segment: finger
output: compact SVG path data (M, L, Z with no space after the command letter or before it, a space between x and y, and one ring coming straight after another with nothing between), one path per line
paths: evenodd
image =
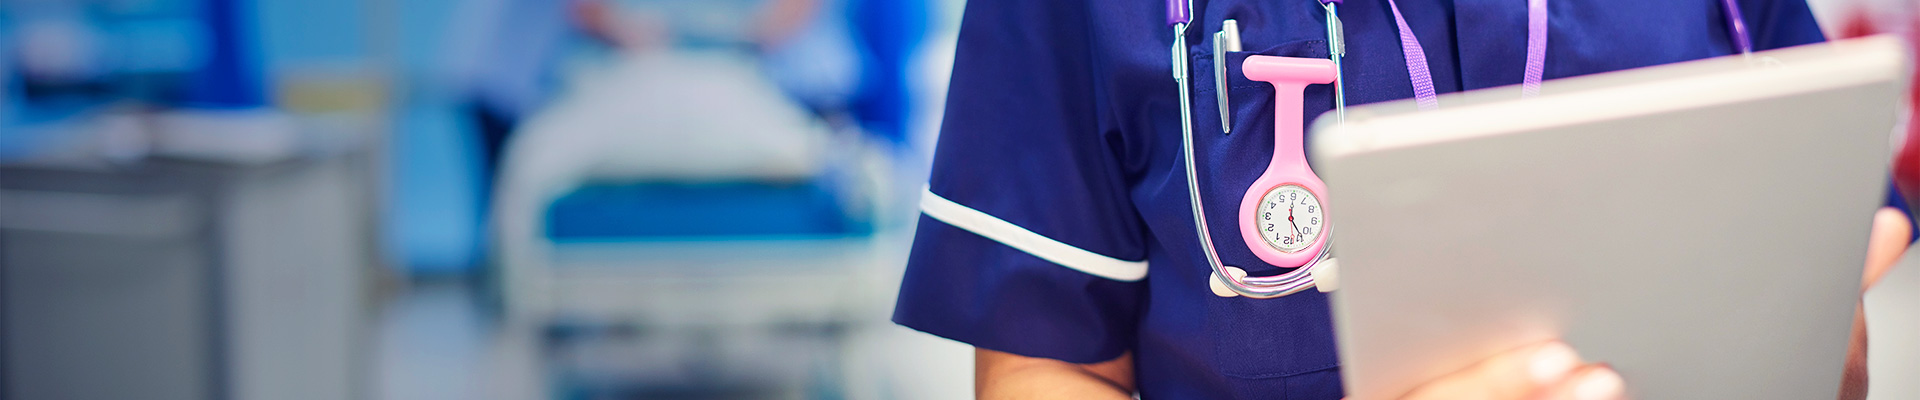
M1869 386L1869 379L1867 359L1868 355L1868 339L1865 321L1863 304L1857 302L1852 327L1851 338L1843 371L1842 383L1838 400L1860 400L1866 398Z
M1862 284L1863 291L1873 286L1899 259L1907 248L1912 234L1912 224L1906 214L1895 208L1888 207L1879 209L1874 215Z
M1405 399L1522 399L1530 397L1542 389L1559 383L1582 366L1581 358L1569 345L1556 341L1522 347L1504 352L1459 371L1454 372L1426 384L1410 393Z
M1567 378L1541 393L1536 399L1545 400L1617 400L1626 399L1624 382L1620 375L1609 366L1604 364L1597 364L1582 367Z

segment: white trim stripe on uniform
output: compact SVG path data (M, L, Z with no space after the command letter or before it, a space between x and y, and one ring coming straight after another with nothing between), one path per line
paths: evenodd
M1110 257L1072 246L1044 236L1001 219L941 197L928 188L923 191L921 207L924 214L955 227L968 231L1056 264L1096 276L1119 281L1137 281L1146 277L1148 269L1147 261L1127 261Z

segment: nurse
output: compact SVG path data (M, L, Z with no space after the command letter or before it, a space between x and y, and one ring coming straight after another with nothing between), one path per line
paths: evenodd
M1210 287L1211 270L1196 237L1182 147L1179 91L1169 73L1170 31L1165 3L1155 0L972 0L966 5L940 140L894 322L977 347L977 394L984 398L1251 398L1338 399L1342 394L1327 297L1313 290L1267 299L1217 295ZM1345 29L1344 98L1352 105L1416 97L1416 88L1441 93L1520 84L1529 77L1558 78L1739 53L1720 0L1554 1L1532 16L1546 27L1530 36L1528 0L1346 0L1338 10ZM1273 132L1273 86L1247 79L1239 68L1250 54L1328 59L1326 11L1314 0L1194 0L1184 53L1192 71L1193 147L1204 208L1235 211L1248 184L1261 174L1275 149ZM1543 343L1465 367L1409 396L1424 398L1618 397L1623 387L1618 375L1556 343ZM1740 0L1740 18L1756 51L1823 41L1806 4L1797 0ZM1207 216L1221 261L1261 277L1288 272L1265 264L1233 235L1235 212L1215 211ZM1237 21L1242 50L1224 53L1225 84L1216 86L1211 36L1228 19ZM1307 87L1301 116L1308 122L1334 107L1334 91L1328 84ZM1544 65L1528 68L1529 37L1544 41ZM1217 113L1223 98L1229 112Z

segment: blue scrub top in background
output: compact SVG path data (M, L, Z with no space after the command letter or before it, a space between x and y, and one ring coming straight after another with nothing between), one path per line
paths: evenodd
M1103 362L1132 351L1138 389L1143 398L1254 398L1335 399L1342 396L1327 298L1315 290L1276 299L1221 298L1209 292L1209 274L1194 233L1182 161L1177 93L1167 58L1171 40L1162 0L972 0L967 4L933 173L894 319L909 327L987 349L1078 363ZM1242 76L1238 66L1250 54L1327 58L1323 10L1312 0L1196 0L1188 51L1193 69L1195 146L1200 184L1222 260L1261 276L1281 272L1257 259L1238 239L1234 211L1244 190L1264 169L1272 153L1272 88ZM1546 79L1557 78L1735 54L1718 0L1551 1ZM1437 90L1449 92L1518 84L1522 79L1526 40L1525 0L1400 0L1398 4L1426 52ZM1413 96L1392 15L1383 0L1348 0L1341 9L1349 44L1345 67L1349 103L1364 104ZM1818 42L1824 39L1806 5L1799 0L1743 0L1744 19L1759 50ZM1227 55L1233 134L1219 132L1210 37L1224 19L1238 19L1246 51ZM1306 122L1332 108L1330 85L1314 85L1305 92Z

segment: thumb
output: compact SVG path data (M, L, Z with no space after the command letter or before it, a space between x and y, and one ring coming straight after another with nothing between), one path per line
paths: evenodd
M1558 341L1552 341L1509 350L1425 384L1402 398L1414 400L1437 399L1526 399L1551 394L1553 390L1568 386L1567 381L1577 373L1584 374L1592 373L1572 347Z
M1863 291L1874 286L1881 277L1896 264L1908 246L1911 235L1912 224L1906 214L1894 208L1888 207L1877 211L1874 216L1869 241L1866 264L1862 284Z
M1621 377L1606 364L1584 366L1561 382L1535 398L1540 399L1565 400L1613 400L1624 399L1624 383Z

